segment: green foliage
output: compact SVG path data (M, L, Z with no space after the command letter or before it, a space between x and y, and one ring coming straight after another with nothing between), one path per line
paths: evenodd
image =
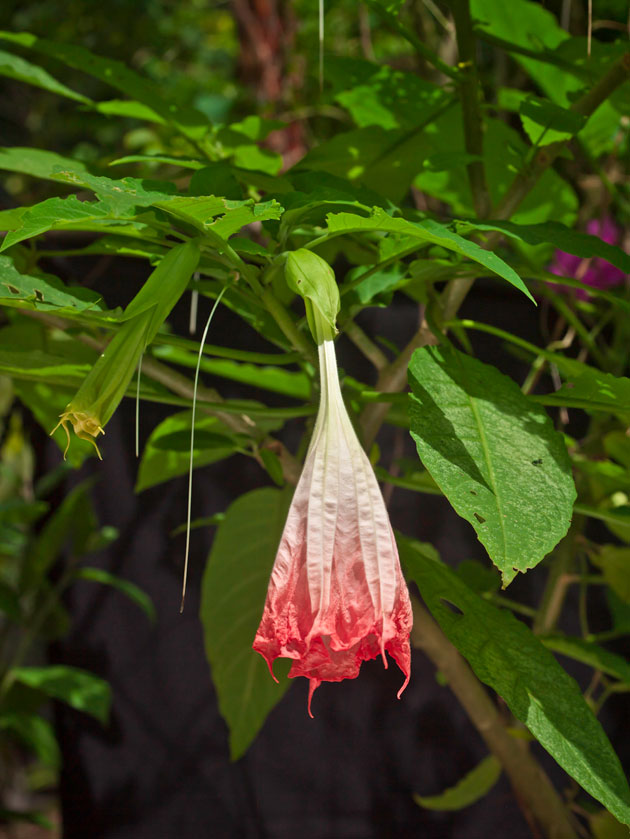
M92 674L74 667L56 665L44 667L18 667L9 672L14 681L28 686L52 698L60 700L74 708L95 717L102 723L107 723L111 701L111 694L109 686L104 680Z
M414 795L414 799L422 808L439 810L459 810L471 805L486 795L497 782L501 774L501 764L492 754L485 758L453 787L445 790L442 794L430 797Z
M517 718L524 724L565 770L622 822L630 823L630 789L617 757L600 724L585 701L577 684L561 667L526 625L504 610L497 609L477 596L447 567L416 550L412 541L405 540L398 542L407 572L417 584L426 603L445 634L466 658L478 677L500 695Z
M95 11L101 56L74 23L76 0L55 20L52 3L20 9L12 1L1 37L0 74L13 91L32 90L29 136L0 151L12 205L1 211L0 302L0 413L3 426L0 479L0 550L9 570L0 574L0 612L8 637L58 638L70 624L60 596L75 580L109 585L155 619L153 604L131 583L81 560L115 535L96 521L86 484L79 484L55 510L29 492L34 457L8 407L15 395L48 433L64 411L80 435L68 452L70 469L79 466L91 451L89 444L125 396L154 401L179 409L151 431L139 461L137 492L187 473L198 342L172 333L170 310L190 293L193 308L220 300L237 324L229 348L206 344L199 367L216 388L199 387L192 465L201 468L228 457L249 456L278 487L295 484L300 464L277 438L289 420L305 419L304 453L318 392L313 341L344 331L375 369L375 388L344 372L341 386L368 444L383 422L411 430L420 458L381 459L378 445L371 450L378 479L408 490L439 495L473 526L491 561L463 561L454 572L438 562L433 546L400 541L408 572L449 639L564 769L620 821L629 820L630 798L616 757L593 711L630 683L630 662L606 643L630 631L628 576L630 533L629 293L620 274L630 274L623 232L630 222L629 196L621 174L628 163L628 78L623 27L594 28L588 45L575 9L567 32L549 8L531 0L469 0L474 29L461 26L466 3L434 5L371 0L357 22L356 6L344 1L326 7L324 90L315 93L317 21L312 5L295 3L299 23L282 99L255 107L266 95L233 83L240 31L228 11L182 2L169 11L149 5L124 14L128 38L112 37L107 10ZM244 752L283 693L251 648L288 503L288 490L245 488L223 517L202 517L195 526L219 525L204 577L202 611L206 648L234 759ZM110 699L105 684L72 668L39 668L0 649L0 734L23 744L49 766L59 766L58 746L39 708L49 696L105 720ZM422 307L418 333L390 342L356 319L365 307L387 307L400 295ZM120 309L89 289L90 267L110 258L133 260L145 270ZM491 755L449 791L417 802L440 810L467 806L490 790L501 769ZM502 297L517 309L542 300L541 334L530 343L494 320ZM546 558L547 584L541 602L509 600L499 590L498 569L505 585ZM579 635L559 633L565 587L576 581L581 591ZM593 635L589 626L590 585L605 588L611 629ZM550 651L590 668L597 674L586 700ZM482 286L488 323L458 318L458 307ZM530 365L521 387L502 373L507 351ZM606 545L594 541L585 521L595 519L610 531ZM68 573L52 584L49 573L61 554L70 555ZM475 359L479 330L489 343L493 365ZM583 232L592 217L613 229L600 238ZM445 63L455 41L475 60ZM593 814L592 834L606 836L611 824ZM535 633L499 606L530 617ZM223 398L225 383L239 387L237 398ZM411 395L402 396L407 363ZM18 703L25 690L35 706ZM144 352L143 376L133 375Z
M279 684L274 682L262 657L253 653L251 647L261 615L269 576L289 505L290 496L278 490L264 489L243 494L228 510L217 531L204 576L201 609L206 648L221 712L230 729L230 751L233 759L240 757L250 744L270 711L282 697L289 684L285 677L288 670L286 661L278 662L276 667Z
M541 561L565 534L570 524L575 491L564 442L543 410L532 404L513 382L490 366L448 347L417 349L409 365L410 399L410 428L422 461L457 512L471 523L493 562L502 572L504 587L512 580L518 571L524 572Z

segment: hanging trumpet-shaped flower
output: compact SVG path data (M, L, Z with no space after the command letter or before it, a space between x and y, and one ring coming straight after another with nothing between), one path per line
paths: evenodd
M344 405L340 389L333 341L329 338L319 342L321 399L313 435L298 484L293 498L270 579L263 615L252 647L266 659L270 669L277 656L294 659L289 677L304 676L310 680L309 713L313 691L323 682L357 677L362 662L381 655L387 668L386 651L392 656L406 677L398 696L409 682L410 668L409 635L412 623L411 606L386 508L370 463L357 438Z

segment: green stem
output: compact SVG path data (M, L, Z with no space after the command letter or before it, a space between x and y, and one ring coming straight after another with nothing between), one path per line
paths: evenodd
M446 76L452 79L458 79L458 72L453 68L440 59L438 55L428 48L409 26L406 26L398 20L397 16L385 10L382 4L378 2L371 6L386 23L390 28L410 43L419 54L430 64Z
M533 626L533 631L538 634L548 634L553 631L562 610L567 591L574 559L574 545L576 537L583 527L583 518L576 516L566 536L560 543L552 555L548 576L540 605Z
M314 347L311 341L298 329L294 320L289 312L279 299L275 295L270 288L265 288L261 296L263 303L293 347L298 351L310 362L316 364L316 355Z
M476 61L476 42L470 14L469 0L453 0L451 5L455 24L459 56L459 92L462 110L463 125L466 151L477 158L467 164L467 172L477 218L484 218L488 216L491 208L491 201L486 178L483 157L483 122L480 104L480 89Z
M379 371L385 368L388 364L388 359L380 349L354 321L350 318L341 325L342 330L362 353L374 366Z

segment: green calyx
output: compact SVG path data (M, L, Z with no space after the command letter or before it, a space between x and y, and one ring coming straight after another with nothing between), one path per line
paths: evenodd
M301 248L287 255L285 266L285 276L288 286L304 299L307 319L314 340L319 344L326 340L333 340L337 333L336 318L340 308L340 295L333 270L326 261L308 249Z

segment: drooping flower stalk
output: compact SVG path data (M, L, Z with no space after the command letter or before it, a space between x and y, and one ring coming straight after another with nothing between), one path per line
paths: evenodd
M289 677L304 676L310 680L309 715L313 691L323 682L357 677L362 662L381 655L386 668L388 651L406 676L399 697L410 679L409 635L412 624L411 607L388 514L373 470L351 424L341 395L333 340L324 340L319 346L321 400L313 434L300 479L293 498L271 576L263 616L252 647L266 659L273 677L272 665L277 656L294 659Z
M100 458L100 452L95 441L115 411L126 392L139 361L147 345L152 341L161 325L185 290L200 258L200 252L196 242L192 240L172 247L162 258L120 317L121 322L116 334L98 358L77 392L62 414L51 435L61 426L66 433L67 441L64 458L70 445L69 425L79 438L91 442Z

